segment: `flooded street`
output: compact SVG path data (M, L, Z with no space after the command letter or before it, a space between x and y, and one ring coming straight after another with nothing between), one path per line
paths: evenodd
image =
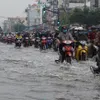
M25 48L18 49L14 48L14 45L8 45L0 43L0 100L100 100L100 76L94 77L90 70L90 65L94 65L96 64L92 61L82 62L79 63L75 61L73 61L72 65L63 65L57 64L53 61L58 58L58 56L56 52L49 51L46 53L41 52L33 47Z

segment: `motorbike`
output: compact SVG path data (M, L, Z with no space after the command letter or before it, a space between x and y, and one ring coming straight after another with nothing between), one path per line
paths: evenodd
M24 42L23 40L23 45L24 47L28 47L29 45L29 37L25 37Z
M31 38L30 41L30 46L34 45L34 43L35 39L33 38Z
M7 37L6 36L2 36L0 40L1 42L6 43L7 41Z
M97 70L99 69L93 66L90 66L90 68L91 72L95 75L100 75L100 70Z
M71 64L73 53L74 50L72 46L71 45L72 42L70 41L66 41L66 46L64 46L63 51L65 51L65 61Z
M21 47L21 43L22 43L21 39L17 39L15 43L15 47L19 47L20 48Z
M29 40L29 46L32 46L34 41L33 40L33 39L30 35Z
M79 60L83 61L86 61L88 56L88 47L84 41L80 41L81 45L79 45L76 49L75 57L77 61L81 61Z
M39 47L40 38L38 37L37 37L34 42L34 47L37 48Z
M47 41L47 45L50 50L52 47L52 41L51 37L48 37Z
M7 38L7 44L12 44L12 38L13 37L9 36Z
M43 38L42 38L40 46L40 50L46 50L47 48L47 41L45 37Z
M97 55L98 51L98 47L94 44L92 44L92 43L88 45L88 49L89 53L88 51L88 57L91 58L92 58Z
M2 42L6 43L7 42L7 38L6 35L3 39L4 41Z

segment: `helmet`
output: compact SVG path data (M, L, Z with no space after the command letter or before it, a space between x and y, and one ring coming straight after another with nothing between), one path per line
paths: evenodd
M20 33L17 33L17 35L20 35Z
M48 39L51 39L51 37L48 37Z
M73 42L71 40L67 40L66 43L67 44L71 44Z
M86 41L80 41L81 46L82 45L86 45Z
M67 31L67 29L64 29L63 32L65 35Z

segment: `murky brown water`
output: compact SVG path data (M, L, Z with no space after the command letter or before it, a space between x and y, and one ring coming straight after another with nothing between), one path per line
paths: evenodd
M100 77L94 77L90 71L89 65L95 65L95 63L91 61L84 62L78 63L75 61L73 61L73 65L72 66L68 65L65 65L55 64L54 60L58 57L56 53L50 51L47 53L42 53L38 50L33 47L27 48L15 49L13 45L8 45L0 43L0 100L100 100Z

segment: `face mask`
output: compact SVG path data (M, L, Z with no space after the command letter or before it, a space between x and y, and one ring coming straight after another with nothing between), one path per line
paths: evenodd
M63 30L63 32L67 32L67 30Z
M63 33L66 34L67 30L63 30Z

